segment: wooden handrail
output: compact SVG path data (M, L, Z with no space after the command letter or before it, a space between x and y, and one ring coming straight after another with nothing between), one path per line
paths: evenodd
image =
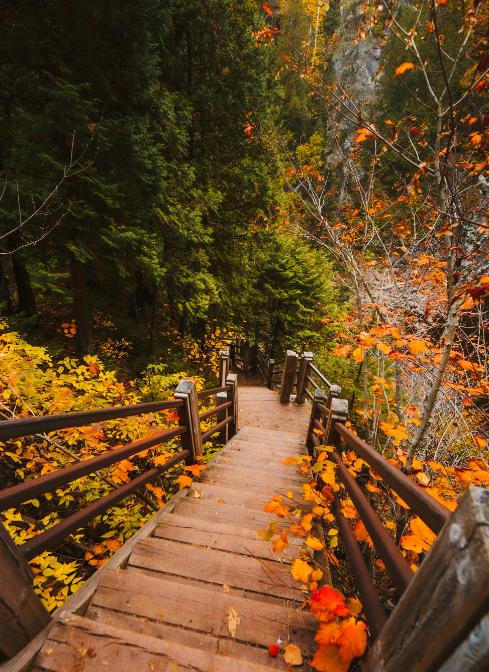
M27 541L19 547L24 556L28 561L34 558L57 543L61 542L66 536L80 528L109 509L123 499L137 491L141 487L174 466L179 462L190 457L190 451L184 450L168 460L164 465L151 469L108 494L54 526Z
M232 388L228 385L226 385L221 387L205 390L204 390L197 392L197 397L199 400L205 398L209 396L215 395L221 392L229 391Z
M133 415L138 415L181 407L183 403L181 400L173 399L166 401L152 402L133 405L109 407L101 409L35 417L18 420L8 420L0 422L0 441L3 442L12 439L30 435L55 431L61 429L83 426L98 422L103 422L113 419L124 418Z
M357 510L372 540L379 555L383 561L390 576L400 595L402 595L413 578L413 572L391 536L388 532L353 478L337 452L329 452L329 457L338 467L337 472Z
M215 407L211 409L200 414L199 415L199 420L201 421L206 419L218 413L226 408L231 406L233 402L229 401Z
M410 507L428 526L435 534L439 533L451 513L447 508L419 486L401 471L341 423L335 423L334 428L347 442L354 451L378 473L381 477Z
M213 435L218 432L228 424L233 421L233 416L229 416L220 422L204 433L202 435L202 442L206 441Z
M22 503L63 486L70 482L118 462L142 451L168 441L187 432L187 427L180 426L113 450L108 450L98 456L46 474L0 491L0 511L18 507Z
M332 385L322 373L310 362L308 367L316 376L320 378L321 381L325 383L328 387L331 387Z

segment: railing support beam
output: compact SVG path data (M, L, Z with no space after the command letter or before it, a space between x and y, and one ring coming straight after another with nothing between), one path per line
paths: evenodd
M49 614L34 591L32 585L34 574L19 549L14 543L4 525L0 521L0 565L2 573L2 579L0 583L0 653L7 658L12 658L18 653L50 622L51 618Z

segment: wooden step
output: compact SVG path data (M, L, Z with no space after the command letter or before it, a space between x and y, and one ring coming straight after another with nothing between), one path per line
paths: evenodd
M253 469L252 465L246 466L236 465L235 467L231 462L227 463L220 462L213 470L203 471L201 477L202 482L214 480L220 476L225 477L232 477L237 481L240 479L250 480L262 484L270 485L272 488L278 484L276 477L261 473L259 469ZM305 480L300 476L295 475L292 469L290 475L280 475L280 485L285 487L294 486L301 487Z
M112 670L119 672L133 672L137 670L141 672L194 672L198 671L227 672L231 670L238 672L268 672L270 666L243 660L207 653L199 649L118 627L65 612L52 630L36 661L36 667L55 672L106 672Z
M170 575L180 576L219 585L224 585L245 590L298 601L302 601L302 593L295 581L291 580L289 567L278 562L262 561L255 558L212 549L208 549L156 538L150 538L139 541L128 560L128 565Z
M224 589L208 590L205 584L183 585L172 582L169 578L156 578L122 570L111 570L105 576L90 606L128 614L158 622L190 629L231 640L226 617L233 607L241 620L233 640L266 647L280 639L296 644L306 657L312 653L314 635L317 628L317 621L310 613L295 608L272 605L230 595Z
M175 513L181 515L188 517L193 517L205 521L241 526L248 529L263 530L267 528L270 523L277 520L277 516L272 513L268 513L261 510L252 509L248 508L243 505L234 504L231 500L226 501L221 498L217 499L190 499L186 498L180 502L176 508Z
M283 552L279 554L273 552L271 541L265 541L259 537L256 529L249 529L234 525L219 523L205 519L180 515L176 513L170 516L154 530L154 537L166 539L246 555L252 554L257 557L290 564L297 556L302 546L303 540L293 537L289 538L289 543ZM283 522L281 527L287 527Z
M124 629L158 638L167 641L198 649L210 655L217 655L230 658L235 658L270 667L265 669L283 670L287 669L282 655L271 657L267 649L257 646L250 646L246 644L212 634L197 632L164 623L150 621L126 614L107 610L99 607L91 607L87 615L90 619ZM298 672L308 672L310 666L306 663L293 669ZM276 644L283 648L289 640L277 639ZM234 669L231 661L230 672Z

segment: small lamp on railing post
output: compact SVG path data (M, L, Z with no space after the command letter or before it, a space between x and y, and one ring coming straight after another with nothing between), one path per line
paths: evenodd
M189 466L198 462L203 464L203 455L198 403L195 381L181 379L175 391L174 398L184 400L184 405L176 409L179 416L179 425L183 425L187 427L187 432L181 436L182 449L191 451L191 455L186 461L187 465Z
M300 358L298 375L297 382L297 391L296 404L302 404L305 402L306 390L306 383L307 385L306 377L308 373L309 364L312 363L313 357L313 353L309 352L304 352Z

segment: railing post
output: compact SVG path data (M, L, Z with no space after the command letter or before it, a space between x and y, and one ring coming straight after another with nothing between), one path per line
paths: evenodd
M258 357L258 344L253 344L251 347L251 371L252 373L256 373L257 371Z
M296 352L287 349L282 378L280 397L280 403L290 403L290 396L292 393L295 381L295 377L297 368L297 356Z
M243 372L244 374L248 374L249 372L251 360L251 350L250 346L248 342L246 342L243 349Z
M326 429L324 439L325 445L339 447L341 441L340 437L334 428L334 424L337 423L345 424L348 417L348 400L332 397L328 405L329 412L324 424Z
M181 436L182 446L183 450L189 450L192 454L186 461L188 465L194 464L197 462L203 463L203 457L201 431L199 417L198 399L195 382L191 380L186 380L182 379L177 386L174 397L178 399L183 399L184 405L177 408L177 412L179 416L179 424L186 426L188 431Z
M317 404L321 404L324 405L326 400L326 395L324 391L320 389L315 389L314 400L312 406L308 431L307 433L306 446L311 456L313 454L314 444L312 440L312 436L314 427L314 420L319 419L320 413L319 409L317 408Z
M231 386L231 390L227 391L227 401L231 401L232 405L228 408L233 417L233 420L227 425L228 431L228 440L229 440L238 433L238 393L237 374L228 374L225 384Z
M230 370L236 368L236 345L237 344L233 343L230 346Z
M220 354L219 373L219 386L221 387L225 386L225 382L229 371L229 349L223 349Z
M4 525L0 521L0 565L3 579L0 583L0 653L6 658L12 658L18 653L50 622L51 618L49 614L34 591L32 585L34 574L19 549L14 543Z
M221 392L216 394L216 399L217 405L225 404L228 400L228 392ZM225 444L227 441L227 432L228 424L220 430L219 435L219 442ZM228 408L218 411L216 419L218 423L226 419L227 415Z
M305 401L306 391L306 376L308 373L308 368L313 359L313 353L309 352L304 352L300 359L299 369L297 381L297 391L296 404L303 404Z
M273 390L273 380L275 361L274 359L269 359L268 362L268 367L266 385L269 389Z

